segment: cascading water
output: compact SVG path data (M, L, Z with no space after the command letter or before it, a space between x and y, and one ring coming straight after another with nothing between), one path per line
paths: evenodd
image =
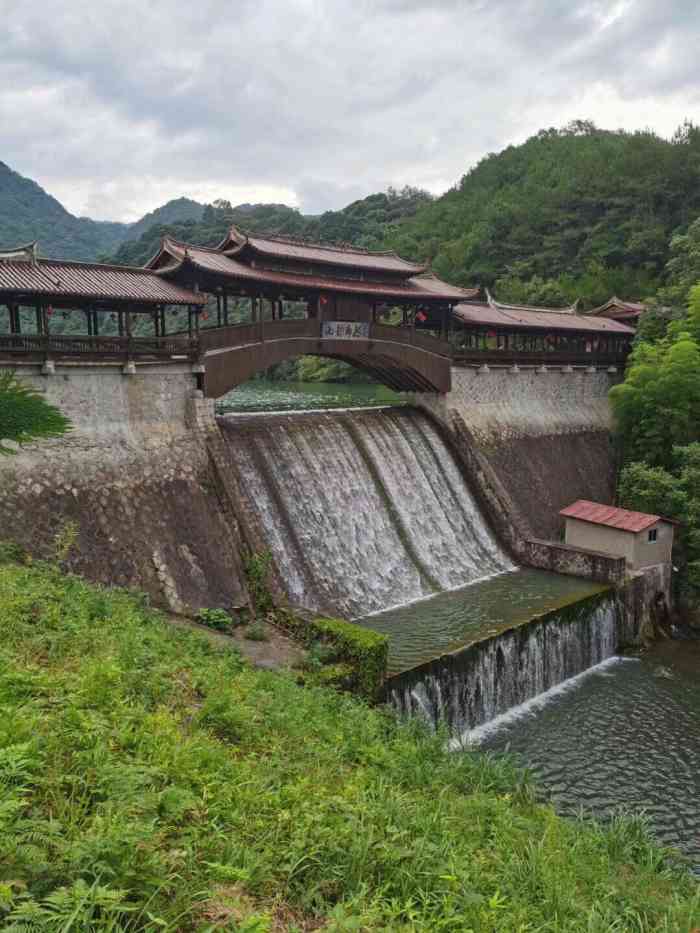
M614 597L603 593L573 603L562 609L555 609L529 622L420 665L391 678L387 684L387 699L401 714L423 716L435 727L444 722L453 736L460 736L613 656L617 647L621 608Z
M228 448L230 470L235 471L262 540L269 546L291 603L352 618L390 634L390 671L386 698L401 714L425 716L434 726L444 722L455 737L481 725L613 656L619 640L627 640L624 615L614 598L594 584L529 569L503 575L515 568L487 526L456 460L434 422L423 412L407 408L232 417L219 420ZM416 613L394 609L414 602Z
M488 528L452 454L433 422L423 412L399 408L374 411L221 419L233 468L237 471L293 603L355 618L470 583L514 568Z

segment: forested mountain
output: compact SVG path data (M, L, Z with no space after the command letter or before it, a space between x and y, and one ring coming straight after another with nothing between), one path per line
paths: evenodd
M10 248L38 239L42 255L60 258L94 259L99 253L114 251L126 235L128 228L126 224L95 221L70 214L57 200L48 194L35 182L16 173L0 161L0 248Z
M613 291L625 297L643 297L653 292L662 279L672 233L684 230L700 213L700 130L686 123L669 142L649 132L612 132L597 129L593 124L577 121L564 129L543 130L523 144L486 157L447 194L420 208L414 217L388 233L384 241L408 258L432 260L435 271L454 283L495 285L499 296L519 300L565 302L582 295L589 303L605 300Z
M154 255L164 234L199 245L214 245L221 240L232 223L251 233L283 234L307 238L322 242L344 242L367 247L379 247L390 230L397 228L415 214L419 207L433 200L428 193L419 189L407 187L399 191L391 188L385 193L378 193L352 203L342 210L326 212L317 216L303 215L296 209L279 204L244 204L233 207L229 202L220 200L204 208L200 221L186 220L175 223L161 222L144 231L137 241L124 242L113 258L115 262L130 265L141 265Z
M431 260L437 273L453 283L489 285L504 299L547 304L567 303L581 296L587 305L601 303L612 293L631 298L646 298L667 284L671 238L683 234L700 214L700 131L691 124L683 125L670 141L650 132L602 131L590 123L578 121L564 128L543 130L523 144L483 158L454 188L438 199L414 187L371 195L339 210L312 217L281 204L231 204L224 200L205 206L181 197L132 224L101 223L74 217L37 185L0 163L0 247L38 239L44 255L110 259L125 264L142 264L154 254L164 233L202 245L214 245L233 223L250 232L290 234L324 242L344 242L362 246L393 248L407 258Z
M42 255L46 257L94 260L100 256L111 256L124 241L139 237L143 231L158 223L169 223L187 218L200 220L205 206L186 198L181 198L171 201L132 224L113 222L98 222L87 218L74 216L35 182L19 174L0 161L0 248L10 248L37 240Z
M145 215L138 221L128 226L128 240L136 240L147 230L156 225L162 225L189 220L200 221L206 206L184 196L173 200Z

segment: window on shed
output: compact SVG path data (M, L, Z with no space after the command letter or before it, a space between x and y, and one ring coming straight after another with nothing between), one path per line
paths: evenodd
M655 528L648 531L648 541L651 542L655 542L657 541L657 537L658 529Z

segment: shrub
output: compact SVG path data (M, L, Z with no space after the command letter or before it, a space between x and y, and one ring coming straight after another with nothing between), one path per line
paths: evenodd
M245 628L245 638L252 641L264 642L270 640L264 624L260 622L254 622Z
M351 689L373 702L379 698L386 672L388 653L388 639L384 635L343 620L318 617L303 617L290 611L278 610L276 617L277 623L303 644L310 646L309 666L312 670L332 659L351 665L355 675L348 680Z
M250 554L245 562L245 571L248 588L254 612L264 614L274 609L274 603L270 589L268 579L272 561L272 556L269 550L263 552Z
M228 631L236 624L234 619L226 610L219 608L206 608L199 611L195 617L197 622L210 628L220 631Z

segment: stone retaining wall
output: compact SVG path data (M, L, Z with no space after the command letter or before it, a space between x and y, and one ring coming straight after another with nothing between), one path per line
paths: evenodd
M615 557L604 553L575 547L562 543L531 539L525 541L521 558L523 563L531 567L588 579L602 583L618 583L624 581L626 574L626 562L624 557Z
M247 601L241 558L241 534L234 504L222 488L208 452L208 440L216 430L212 403L200 398L189 363L168 365L136 365L136 375L125 375L117 365L57 366L55 375L42 376L38 367L24 367L17 374L38 388L73 420L75 428L66 438L27 445L14 457L0 457L0 538L14 539L38 556L51 557L54 538L68 521L78 526L78 540L69 562L72 569L97 582L135 588L147 592L154 602L174 612L242 605Z
M414 404L431 412L446 428L469 461L483 489L483 498L492 502L491 517L505 539L520 538L559 539L562 529L558 511L580 497L603 502L613 502L615 487L615 458L611 435L611 412L607 397L610 387L622 378L619 373L580 367L531 368L493 367L489 368L463 367L452 369L452 391L446 395L415 394Z

